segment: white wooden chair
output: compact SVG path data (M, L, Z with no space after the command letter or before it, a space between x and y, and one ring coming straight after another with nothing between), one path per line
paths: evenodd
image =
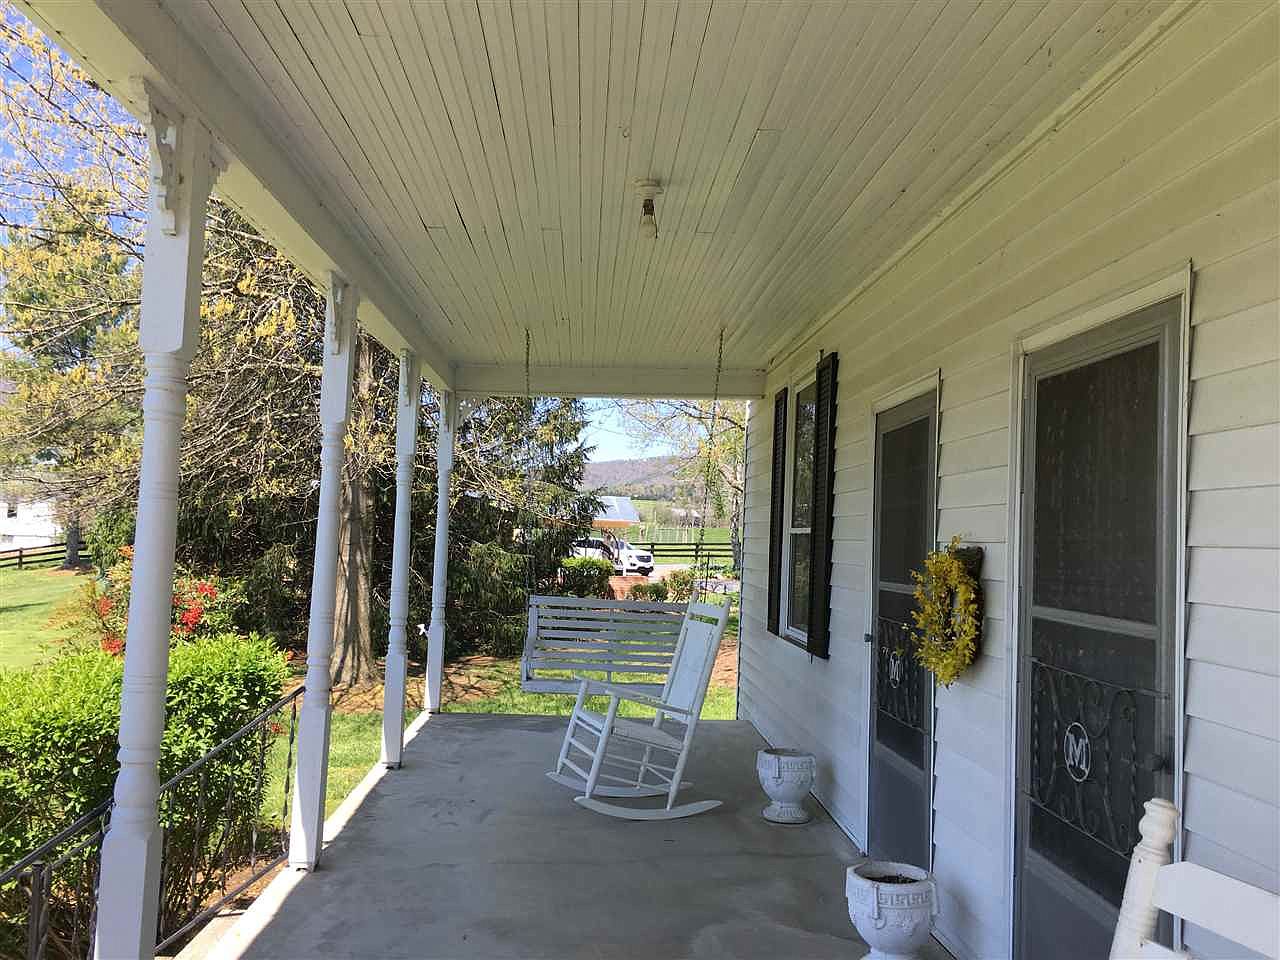
M1147 801L1139 827L1142 838L1133 853L1110 955L1111 960L1150 960L1154 958L1188 958L1193 955L1160 945L1154 939L1161 909L1273 960L1280 954L1280 896L1190 862L1170 863L1170 847L1178 824L1179 812L1169 801L1157 798Z
M678 790L691 784L681 780L730 608L691 602L682 625L667 681L659 697L648 696L628 687L590 679L582 679L555 769L547 774L554 781L584 792L574 802L598 813L630 820L669 820L706 812L720 805L720 800L706 800L676 805ZM627 798L657 797L666 794L666 808L638 808L603 802L596 797ZM656 711L652 721L620 717L617 710L624 700L651 707ZM610 697L604 714L586 709L586 696L599 693Z

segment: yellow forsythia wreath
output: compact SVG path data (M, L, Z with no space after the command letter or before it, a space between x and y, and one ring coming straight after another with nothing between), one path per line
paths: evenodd
M939 683L947 687L971 664L976 655L981 625L981 587L971 569L973 556L980 559L980 551L966 550L962 556L959 538L955 536L945 549L933 551L926 556L924 573L911 571L916 587L914 594L917 607L912 614L917 629L912 635L915 642L915 657L920 664L934 673Z

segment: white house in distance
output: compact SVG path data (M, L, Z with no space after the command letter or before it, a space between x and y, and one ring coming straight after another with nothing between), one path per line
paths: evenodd
M0 550L8 548L45 546L56 542L62 537L62 528L56 517L55 505L51 500L25 499L6 493L7 499L0 499Z
M128 642L120 778L103 860L98 948L104 957L150 954L160 839L154 818L164 655L172 562L176 433L196 329L204 197L216 188L329 288L331 313L321 404L325 447L292 863L310 869L319 857L327 676L332 637L337 491L351 374L349 324L356 321L403 357L402 464L411 464L419 376L446 396L440 480L446 494L458 397L532 391L545 395L750 398L739 714L765 740L814 752L818 800L857 849L930 868L939 888L938 944L957 958L1105 956L1143 800L1166 796L1183 812L1173 853L1272 891L1280 889L1280 11L1273 1L934 2L288 3L24 0L22 6L153 130L154 172L140 338L149 370L134 607ZM434 719L402 749L396 684L403 685L404 560L412 530L406 502L398 517L386 735L387 773L375 828L353 809L331 869L289 881L260 928L304 950L322 927L334 952L428 950L435 932L487 909L456 956L499 943L516 956L538 915L576 922L601 918L601 930L677 930L650 955L687 954L745 929L737 955L836 955L818 920L840 898L838 875L812 897L782 883L772 892L796 911L762 938L749 935L771 910L694 923L699 896L674 897L635 929L625 919L646 906L588 883L509 882L478 867L454 913L406 916L438 895L406 853L445 780L423 774L420 796L405 794L417 752L452 728ZM904 658L912 571L929 548L955 538L982 547L983 627L978 661L948 688ZM656 845L727 871L705 890L767 882L763 859L717 860L697 830L733 832L729 805ZM378 898L349 895L392 876L416 907L364 923ZM1240 957L1239 949L1188 923L1173 934L1202 957ZM432 616L429 704L437 708L443 617ZM533 780L490 788L487 796L542 796ZM582 910L525 909L550 889ZM497 821L459 826L482 847ZM346 899L307 899L345 881ZM486 791L448 799L455 814ZM558 848L577 848L570 822Z

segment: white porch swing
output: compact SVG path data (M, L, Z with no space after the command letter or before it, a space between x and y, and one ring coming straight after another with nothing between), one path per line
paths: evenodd
M701 577L695 572L694 598L683 611L678 604L637 604L624 601L582 601L593 625L568 629L541 628L542 608L565 598L531 597L529 630L526 645L526 678L532 672L533 656L574 644L579 667L605 672L651 672L665 662L667 638L658 633L672 625L672 616L682 614L665 681L656 697L630 686L586 677L557 683L577 686L577 696L554 769L546 775L557 783L583 792L574 802L592 811L624 820L671 820L703 813L722 805L713 799L676 804L680 789L691 785L682 779L730 609L728 603L717 606L700 601L710 570L708 562ZM698 543L703 544L713 465L709 448L704 479L704 499ZM625 701L655 710L652 721L619 716L619 708ZM666 796L665 807L630 807L597 798L638 799ZM710 434L714 439L723 348L721 330ZM587 708L587 696L600 694L610 698L603 714Z
M535 595L530 557L529 598L526 638L521 663L521 688L532 693L575 694L578 690L582 673L596 674L633 692L657 695L663 692L665 679L672 669L687 605L679 603ZM723 351L722 329L713 395L712 435L715 429ZM534 460L530 452L527 469L525 512L532 518ZM525 373L525 396L531 403L531 335L526 328ZM702 548L710 484L704 486L703 518L697 544ZM695 582L701 585L709 571L709 566Z
M576 694L581 672L603 677L607 681L635 678L625 685L634 692L660 693L663 683L650 680L653 675L666 676L670 669L685 612L685 604L537 595L536 556L546 518L538 509L535 486L546 464L546 449L539 456L531 430L525 441L523 501L516 506L516 522L525 557L525 586L528 596L526 637L521 663L521 688L527 693ZM525 328L525 400L532 406L531 375L531 333Z

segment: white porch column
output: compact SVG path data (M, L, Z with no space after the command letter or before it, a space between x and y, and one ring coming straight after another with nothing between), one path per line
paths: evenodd
M322 840L329 745L331 664L334 635L339 546L340 497L355 355L357 292L335 275L330 275L326 310L325 345L320 401L321 437L321 468L318 513L308 629L305 689L300 717L296 780L292 810L289 861L294 868L313 869L318 862Z
M119 770L114 791L115 804L102 850L96 952L104 960L155 956L162 838L157 819L160 750L164 726L179 475L179 448L191 360L199 341L199 309L207 198L217 173L209 132L197 121L182 116L148 86L151 175L139 342L144 359L143 440L121 708Z
M407 351L400 356L399 393L396 430L397 471L390 601L390 624L385 669L384 704L381 762L388 767L397 768L401 763L407 667L407 647L408 587L410 556L412 480L416 456L417 432L421 392L421 367L416 357Z
M430 712L439 712L441 705L441 692L445 635L445 605L447 593L448 540L449 536L449 483L454 461L454 440L458 422L458 405L456 396L451 392L443 392L441 399L441 416L438 437L438 492L432 584L432 606L427 638L427 675L426 706Z

